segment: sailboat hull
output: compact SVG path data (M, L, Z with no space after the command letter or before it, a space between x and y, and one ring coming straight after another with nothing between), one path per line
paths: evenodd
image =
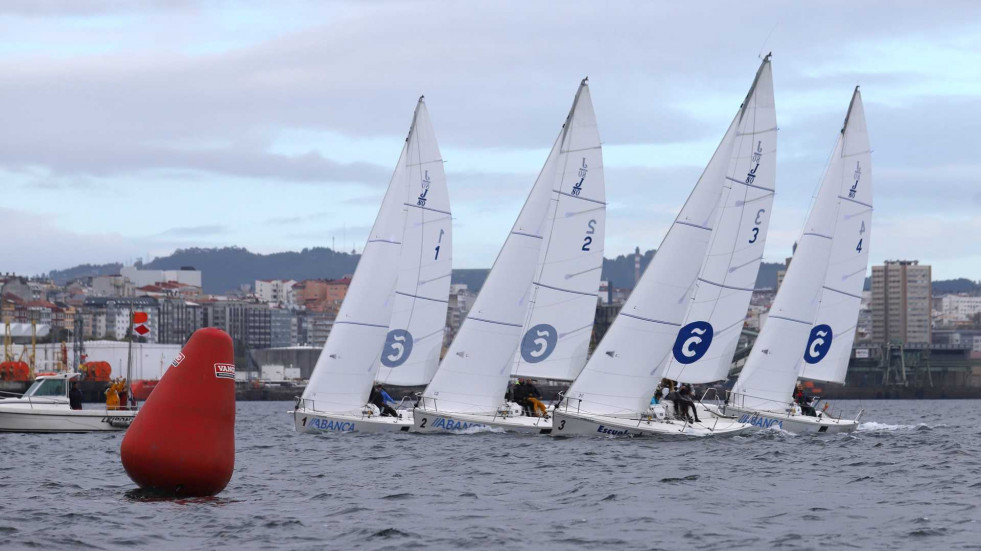
M754 410L727 405L728 406L706 406L712 409L736 417L739 421L750 425L757 429L777 429L793 433L832 433L851 432L857 430L859 420L836 419L827 416L815 417Z
M292 412L294 416L294 428L296 432L307 433L344 433L348 432L377 433L408 432L411 428L413 423L412 414L403 414L398 417L372 416L365 416L361 415L329 413L302 408L298 408Z
M446 412L438 412L417 408L414 412L414 423L411 432L469 434L480 432L513 432L527 434L550 434L552 430L552 422L551 418L531 417L520 415L507 417Z
M732 436L753 431L753 426L729 417L717 415L706 410L700 410L702 423L690 424L683 421L658 419L620 418L561 410L555 410L553 417L553 436L587 436L632 437L683 438L711 436Z

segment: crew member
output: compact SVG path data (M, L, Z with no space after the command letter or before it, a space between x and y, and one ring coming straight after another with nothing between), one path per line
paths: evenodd
M794 402L799 405L804 415L809 416L816 417L817 415L815 408L811 404L812 397L808 396L804 393L804 389L802 383L798 382L793 395Z
M117 382L111 382L109 386L105 391L106 399L106 406L107 410L117 410L119 406L119 397L117 389Z
M390 416L397 417L398 413L390 404L394 403L394 401L390 395L385 391L381 384L375 384L372 389L371 393L368 401L380 409L382 416Z
M68 395L71 410L82 410L82 393L78 387L77 381L73 380Z
M692 388L689 384L683 384L678 391L678 395L679 403L681 404L682 416L690 422L701 423L697 415L697 409L694 404Z
M526 399L532 411L533 415L543 417L547 417L547 408L541 400L541 392L529 381L525 381L524 386L526 386Z

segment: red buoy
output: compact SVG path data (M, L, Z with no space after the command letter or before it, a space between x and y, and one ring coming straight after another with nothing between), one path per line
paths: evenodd
M129 477L142 488L180 496L211 496L223 490L231 478L234 469L235 373L232 337L220 329L204 328L195 332L153 390L126 433L121 446L122 463Z

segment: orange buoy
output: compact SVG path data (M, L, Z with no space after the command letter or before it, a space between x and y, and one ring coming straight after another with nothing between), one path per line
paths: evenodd
M223 490L232 476L234 467L235 375L233 344L229 335L220 329L204 328L195 332L150 394L126 433L121 446L121 457L124 468L131 479L142 488L179 496L211 496Z

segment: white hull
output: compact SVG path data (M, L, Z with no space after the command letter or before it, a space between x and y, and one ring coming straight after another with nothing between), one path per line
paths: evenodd
M752 426L730 417L722 416L698 406L701 423L690 424L683 421L675 420L640 418L621 418L590 414L564 410L555 410L553 417L553 436L591 436L644 437L679 438L711 436L731 436L745 433L754 430Z
M54 433L69 432L120 431L129 427L137 412L128 410L72 410L67 408L47 407L0 406L0 432Z
M414 423L411 432L428 433L445 433L466 434L485 431L498 432L514 432L526 434L550 434L552 430L552 418L531 417L520 415L513 415L505 417L448 412L438 412L416 408L413 415Z
M828 433L851 432L856 430L859 424L858 420L836 419L827 416L813 417L804 415L759 411L727 405L720 408L713 406L708 406L713 409L722 411L737 418L741 422L747 423L758 429L774 428L793 433Z
M411 429L413 422L412 415L405 412L401 413L400 417L389 417L372 415L329 413L303 408L299 408L293 411L295 431L303 433L317 433L324 432L328 433L345 432L378 433L407 432Z

